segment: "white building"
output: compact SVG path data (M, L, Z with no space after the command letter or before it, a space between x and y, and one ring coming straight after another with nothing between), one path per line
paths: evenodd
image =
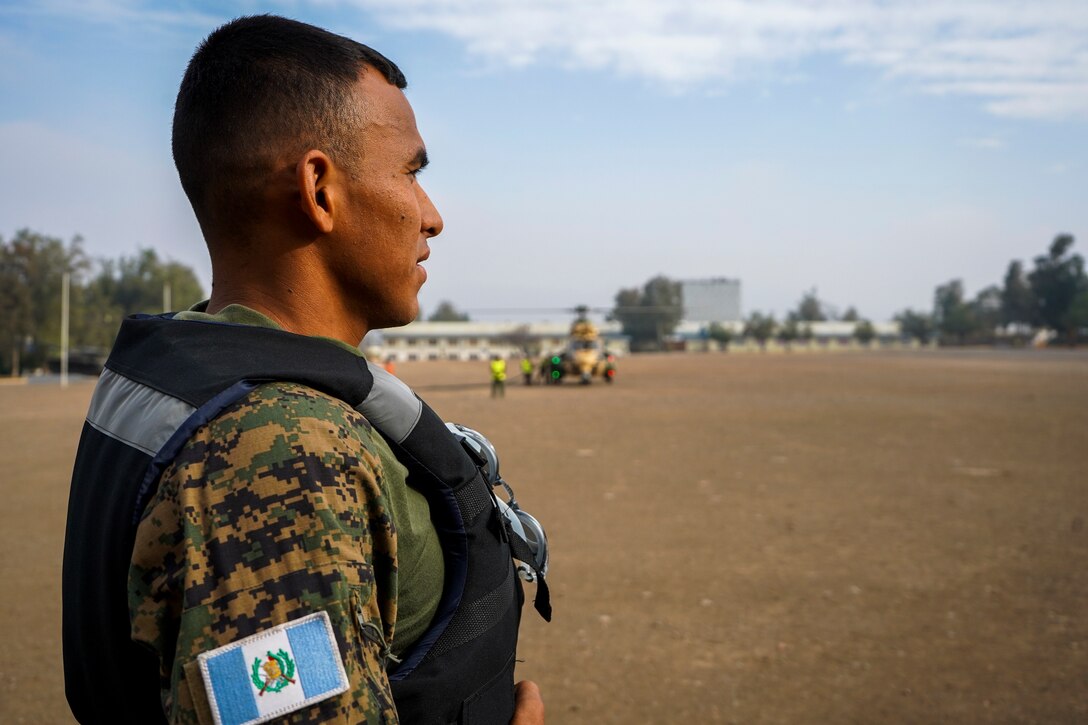
M368 335L361 347L373 361L392 358L399 362L421 360L457 360L466 361L485 360L494 355L507 358L521 356L526 348L535 356L561 351L566 348L570 335L571 324L567 322L438 322L416 321L404 327L386 329ZM623 336L619 322L597 323L605 349L617 356L629 353L628 337Z

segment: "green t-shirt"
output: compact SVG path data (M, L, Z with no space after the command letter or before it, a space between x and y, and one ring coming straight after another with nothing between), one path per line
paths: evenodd
M444 560L441 547L426 498L409 484L407 470L395 457L387 443L375 429L370 434L383 467L382 485L390 506L397 537L397 610L395 634L391 647L394 655L400 657L426 630L437 610L444 582ZM206 301L174 316L179 320L208 321L282 329L276 322L259 312L241 305L231 304L212 316L204 311L207 305ZM361 351L343 341L326 337L319 337L361 357Z

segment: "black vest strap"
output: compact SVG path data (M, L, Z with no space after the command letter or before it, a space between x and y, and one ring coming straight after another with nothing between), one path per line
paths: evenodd
M373 380L365 359L330 342L273 329L253 326L171 319L172 315L148 316L129 317L122 325L106 366L136 381L159 389L163 380L171 381L170 393L198 408L213 396L238 381L240 368L246 370L245 379L256 382L281 380L301 383L357 406L370 392Z

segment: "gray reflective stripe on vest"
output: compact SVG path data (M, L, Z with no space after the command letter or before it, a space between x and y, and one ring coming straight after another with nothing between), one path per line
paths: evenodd
M422 413L422 403L407 385L375 363L368 361L368 367L373 377L373 385L368 397L356 407L372 424L399 444L403 442L415 427Z
M93 395L87 417L88 425L104 434L154 457L170 437L196 409L192 406L179 399L137 382L107 368L102 373Z

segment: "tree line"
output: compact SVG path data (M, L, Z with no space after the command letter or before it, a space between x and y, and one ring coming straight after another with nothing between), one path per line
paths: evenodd
M642 288L622 288L614 298L615 303L609 318L620 322L624 334L629 337L632 351L650 351L666 349L667 339L675 330L683 316L683 295L682 284L661 274L647 281ZM763 347L772 337L789 346L795 341L806 341L813 337L811 323L836 319L855 323L854 335L864 343L875 337L875 330L869 321L862 318L853 306L840 315L826 303L821 302L813 290L804 294L796 309L790 311L781 323L772 315L755 310L744 320L740 336L754 340ZM710 322L703 331L704 335L726 347L739 335L732 329L718 322Z
M972 299L967 299L961 279L953 279L935 288L932 311L905 309L894 315L903 338L948 345L1009 343L1024 344L1042 329L1056 342L1074 344L1088 334L1088 285L1083 258L1072 251L1074 236L1063 234L1056 236L1046 253L1035 257L1029 271L1019 259L1010 262L1002 284L986 286ZM634 351L661 350L683 316L682 284L660 275L647 281L642 288L623 288L616 294L611 319L620 321ZM841 313L819 298L815 289L805 292L797 304L780 323L773 314L753 310L743 322L739 335L763 346L773 338L789 346L795 341L807 341L813 337L812 323L836 320L853 323L852 336L864 344L877 337L875 326L852 306ZM703 332L726 347L739 333L718 322L711 322Z
M79 235L67 242L23 228L6 240L0 235L0 375L41 368L59 356L61 329L61 294L63 274L70 274L69 346L77 354L103 356L112 344L123 317L138 312L156 312L164 309L164 290L169 290L171 309L185 309L206 296L192 268L160 258L153 249L139 249L135 255L109 259L88 257ZM895 315L903 337L943 344L988 344L1003 340L1022 345L1040 330L1046 330L1060 342L1075 343L1088 333L1088 284L1083 257L1073 252L1073 235L1056 235L1046 253L1036 256L1030 269L1017 259L1010 262L1002 283L987 286L969 300L961 279L953 279L935 288L932 311L905 309ZM684 314L681 283L659 274L641 286L619 290L609 319L619 320L635 351L663 349ZM832 320L854 322L853 336L865 343L875 337L874 326L853 307L840 314L809 290L780 323L773 315L754 311L745 319L740 335L763 344L775 337L787 345L812 338L811 323ZM718 323L710 323L703 333L726 346L738 333ZM451 302L442 301L430 320L468 320Z
M8 239L0 238L0 374L18 374L22 371L40 369L60 357L63 274L69 274L69 344L74 356L102 357L111 347L122 319L135 312L163 312L165 291L172 309L184 309L206 297L193 269L179 263L161 259L153 249L139 249L134 256L121 256L115 259L91 258L84 250L82 237L76 236L68 242L23 228Z
M1024 344L1039 331L1047 331L1056 343L1075 344L1088 332L1088 283L1083 256L1072 252L1074 236L1066 234L1055 236L1046 253L1036 256L1029 271L1019 259L1010 261L1002 283L989 285L978 292L973 299L968 299L961 279L953 279L936 287L932 312L905 309L896 316L904 335L926 342L935 339L941 344L990 344L1001 341Z

